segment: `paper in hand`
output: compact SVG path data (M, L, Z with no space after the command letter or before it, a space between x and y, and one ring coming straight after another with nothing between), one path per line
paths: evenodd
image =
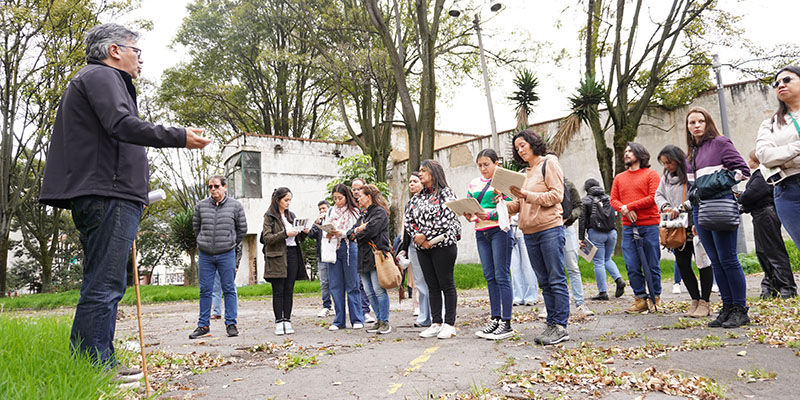
M465 198L447 202L444 204L453 211L457 215L464 215L465 213L474 214L484 211L480 205L475 198Z
M521 189L527 177L526 174L509 170L498 166L495 169L492 179L492 185L494 189L516 200L516 196L511 193L510 186L515 186Z
M327 223L320 225L320 229L322 229L326 234L331 233L336 230L333 224Z
M583 258L588 262L592 262L594 256L598 249L593 243L588 240L584 240L584 246L579 246L578 253Z
M433 238L428 241L431 246L435 245L442 241L446 238L446 234L442 234Z

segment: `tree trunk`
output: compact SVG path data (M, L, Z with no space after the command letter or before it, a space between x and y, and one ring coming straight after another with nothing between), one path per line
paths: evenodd
M9 246L10 222L9 214L2 214L0 217L0 297L5 297L7 288L7 270Z

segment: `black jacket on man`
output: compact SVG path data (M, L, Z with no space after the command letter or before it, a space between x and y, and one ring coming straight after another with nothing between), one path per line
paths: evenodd
M742 211L746 213L761 209L768 206L774 205L773 191L773 187L766 183L759 169L755 169L746 183L746 188L739 198L739 202L742 206Z
M109 66L99 61L90 60L89 64L75 74L63 95L57 112L40 195L40 202L59 208L70 208L70 199L90 195L118 198L148 204L149 164L144 146L161 147L186 147L186 134L184 128L170 128L143 121L139 118L136 94L131 75L124 71Z

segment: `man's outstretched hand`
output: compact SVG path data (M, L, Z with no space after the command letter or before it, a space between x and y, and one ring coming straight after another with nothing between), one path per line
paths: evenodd
M201 128L188 127L185 128L186 134L186 148L191 149L199 149L203 148L209 144L212 140L199 136L206 130Z

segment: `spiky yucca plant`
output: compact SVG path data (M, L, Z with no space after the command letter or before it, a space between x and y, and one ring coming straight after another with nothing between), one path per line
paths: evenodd
M571 108L574 114L583 122L587 123L590 118L598 118L597 106L603 102L605 89L602 81L597 81L592 77L588 77L581 81L578 89L578 93L570 98Z
M533 72L526 68L517 71L515 77L514 82L518 90L514 91L508 99L516 103L515 107L517 123L517 131L520 131L528 127L528 118L535 103L540 99L536 90L539 83Z

